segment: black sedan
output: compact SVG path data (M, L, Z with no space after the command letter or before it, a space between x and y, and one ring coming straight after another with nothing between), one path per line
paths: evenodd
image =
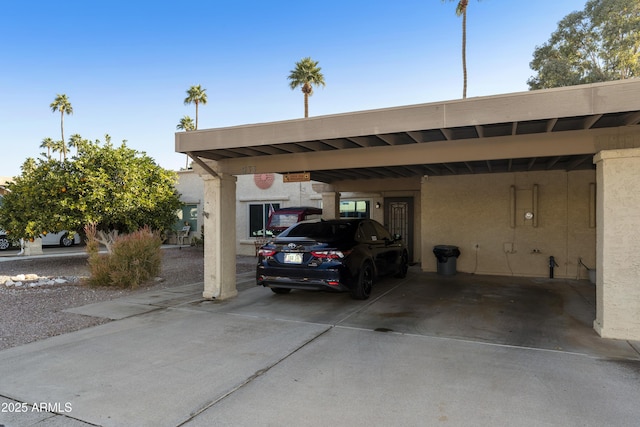
M348 291L354 299L367 299L370 295L374 279L379 276L393 274L401 278L406 276L408 268L408 254L400 236L393 236L378 222L368 219L341 219L339 220L320 220L303 222L293 225L267 244L260 248L256 276L258 286L270 287L273 292L280 294L288 293L292 289L302 289Z

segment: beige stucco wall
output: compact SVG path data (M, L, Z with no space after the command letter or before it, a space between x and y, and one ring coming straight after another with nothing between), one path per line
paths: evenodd
M577 263L580 257L587 266L595 269L595 223L593 219L593 186L595 182L595 171L546 171L544 172L510 173L423 178L421 200L422 248L422 270L436 272L437 264L432 250L435 245L454 245L460 248L461 254L457 261L457 271L468 273L544 277L549 277L549 257L553 255L558 265L554 270L554 278L588 278L588 271ZM525 219L525 212L534 212L534 219Z
M597 166L598 194L597 212L598 216L598 246L597 255L599 267L597 271L597 300L595 328L602 337L611 338L640 340L640 167L640 148L603 151L596 156L595 161Z
M181 195L180 199L185 203L190 204L202 204L203 200L204 186L201 176L193 170L183 170L176 172L178 176L178 181L176 188Z

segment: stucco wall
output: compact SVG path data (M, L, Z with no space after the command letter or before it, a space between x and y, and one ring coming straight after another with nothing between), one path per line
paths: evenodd
M191 170L182 170L177 172L178 177L178 181L176 188L181 195L180 198L184 203L191 204L200 204L203 202L204 186L203 181L199 174Z
M578 264L579 257L588 266L595 268L596 227L593 219L594 205L593 191L596 178L594 171L549 171L545 172L513 173L443 177L424 177L422 185L421 205L422 245L422 268L426 271L436 271L437 265L432 249L436 245L454 245L460 248L461 254L457 261L457 271L470 273L543 277L549 277L549 257L553 255L558 265L554 270L554 278L588 278L588 270ZM525 212L534 212L534 219L525 219Z
M632 149L603 151L596 156L598 180L598 265L604 266L597 271L597 300L595 328L602 337L611 338L640 340L640 191L640 149Z

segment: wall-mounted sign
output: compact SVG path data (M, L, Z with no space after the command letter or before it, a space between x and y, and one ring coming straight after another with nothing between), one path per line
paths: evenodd
M311 180L309 172L305 172L301 173L288 173L283 175L283 182L287 183L292 182L302 182L309 181Z
M272 173L264 173L260 174L254 174L254 182L258 188L263 189L267 189L271 187L274 181L275 175Z

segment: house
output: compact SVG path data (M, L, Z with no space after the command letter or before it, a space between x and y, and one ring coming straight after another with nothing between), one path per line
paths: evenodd
M459 246L458 270L465 273L549 277L553 268L554 277L585 278L589 275L582 264L595 266L597 307L594 328L602 337L640 340L640 215L640 79L629 80L372 110L303 119L176 133L176 151L190 155L203 179L203 211L205 232L205 298L227 299L235 296L235 251L229 250L228 242L238 239L236 225L240 220L236 205L242 176L267 174L309 173L311 180L321 183L311 187L321 196L324 217L337 217L343 195L361 192L375 195L381 207L373 212L390 228L406 228L413 259L427 272L437 269L431 248L443 244Z

